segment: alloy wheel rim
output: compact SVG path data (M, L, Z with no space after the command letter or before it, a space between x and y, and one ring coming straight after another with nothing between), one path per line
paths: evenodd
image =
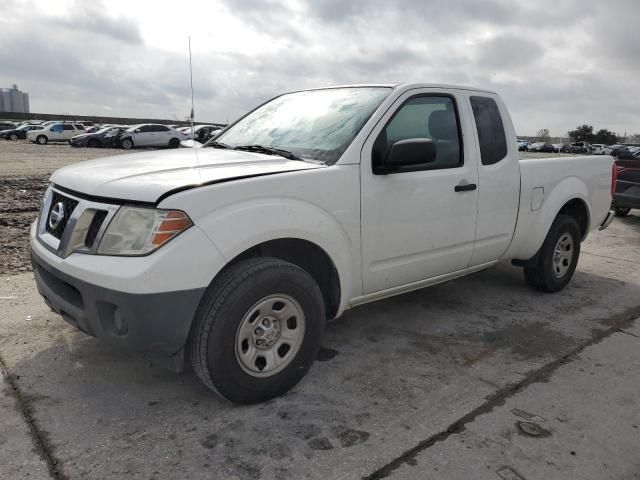
M572 264L574 251L574 243L572 237L567 233L563 233L558 240L554 249L553 260L552 264L553 270L553 274L555 278L561 278L565 276L569 270Z
M289 365L296 356L303 342L305 330L305 317L302 307L294 298L284 294L275 294L263 298L254 304L247 312L238 326L235 344L235 352L238 363L245 373L255 377L269 377L277 374Z

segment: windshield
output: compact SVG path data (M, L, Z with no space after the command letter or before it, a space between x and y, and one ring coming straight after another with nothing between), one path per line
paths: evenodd
M298 92L283 95L272 100L246 116L214 140L233 148L258 145L286 150L299 157L318 160L331 164L337 161L373 113L390 92L392 88L382 87L349 87Z

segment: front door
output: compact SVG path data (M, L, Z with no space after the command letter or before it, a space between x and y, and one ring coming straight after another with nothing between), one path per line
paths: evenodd
M420 89L405 93L382 118L364 144L361 157L362 239L363 291L368 294L420 281L467 268L472 256L477 214L477 161L472 142L466 142L471 126L467 115L460 115L460 110L466 106L464 97L450 94L434 89ZM436 148L436 159L421 170L387 173L378 170L390 146L396 141L410 138L426 138L432 140Z

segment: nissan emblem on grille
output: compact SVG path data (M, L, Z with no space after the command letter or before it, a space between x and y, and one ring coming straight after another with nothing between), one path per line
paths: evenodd
M48 223L49 221L49 227L53 230L57 229L57 228L65 217L64 206L63 202L59 202L55 205L54 205L50 212L49 218Z

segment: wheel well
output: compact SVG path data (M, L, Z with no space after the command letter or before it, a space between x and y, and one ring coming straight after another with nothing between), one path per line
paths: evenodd
M341 291L338 273L332 260L324 250L315 244L305 240L293 238L282 238L284 239L271 240L255 246L235 257L228 266L246 258L257 257L274 257L295 264L309 273L317 283L323 295L327 318L334 318L339 308Z
M588 208L582 199L573 199L564 205L559 212L559 214L563 214L574 218L578 224L580 228L582 238L584 238L588 232L589 222L589 215Z

